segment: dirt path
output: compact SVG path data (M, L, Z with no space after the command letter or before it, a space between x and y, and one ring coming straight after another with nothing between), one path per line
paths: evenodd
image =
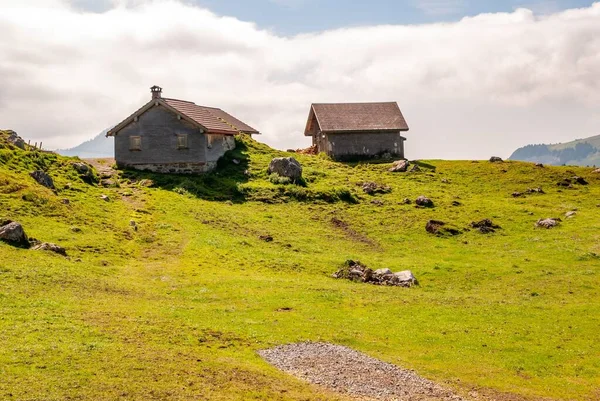
M346 347L324 343L297 343L278 347L258 352L268 362L278 368L297 377L314 384L320 385L337 392L366 399L393 401L465 401L465 399L455 394L448 389L421 377L412 371L400 368L394 365L375 359Z
M113 177L117 173L112 167L115 163L115 158L96 158L94 159L84 159L84 161L88 163L94 167L97 171L99 176L104 179Z

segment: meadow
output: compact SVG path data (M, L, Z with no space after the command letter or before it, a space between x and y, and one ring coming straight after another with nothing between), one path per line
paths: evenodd
M200 177L172 176L124 170L114 187L106 188L84 182L71 166L75 159L15 149L0 140L0 218L21 222L29 236L66 247L67 256L0 245L0 399L13 400L342 400L346 399L277 371L257 356L256 350L299 341L324 341L345 345L416 372L466 395L476 392L486 400L600 400L600 175L585 167L541 167L519 162L421 160L421 173L389 173L390 163L337 163L325 157L284 153L243 137L236 150L226 155L216 172ZM381 287L334 279L330 276L348 259L361 261L373 269L412 270L421 286L410 288ZM295 156L304 166L305 185L275 183L266 171L271 157ZM462 229L459 236L436 236L424 231L429 219L442 220ZM27 173L39 168L47 170L56 183L56 192L38 185ZM391 187L391 192L373 196L363 193L360 184L368 180ZM469 225L486 217L503 228L484 235ZM560 216L562 223L550 230L535 228L537 219ZM557 181L578 175L590 184L558 187ZM413 199L424 194L435 202L434 208L416 208ZM514 198L511 193L541 186L546 193ZM564 218L570 210L578 212L573 218Z

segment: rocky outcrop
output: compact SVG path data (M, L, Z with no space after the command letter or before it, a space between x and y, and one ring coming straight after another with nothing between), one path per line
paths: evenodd
M98 182L98 179L95 174L93 167L83 162L76 162L72 164L72 165L79 175L81 179L85 182L89 184L93 184Z
M50 189L54 190L55 188L52 178L45 172L41 170L37 170L30 173L30 176L37 182L41 185L42 185Z
M357 282L367 283L375 285L390 286L411 287L419 283L411 271L407 270L396 273L393 273L389 268L379 269L374 271L358 261L348 260L341 269L336 272L333 276L334 278L351 280Z
M36 245L31 249L35 250L50 251L59 254L63 256L67 256L66 250L62 247L52 243L41 243Z
M417 206L424 207L430 208L435 206L432 200L422 195L418 197L415 202Z
M458 235L462 232L456 228L448 226L446 222L435 220L429 220L426 224L425 228L428 233L440 236L450 235L451 236Z
M8 135L7 141L11 144L23 150L25 149L25 141L19 136L18 136L16 132L12 131L8 131L9 137Z
M4 221L0 227L0 240L4 242L17 247L27 248L31 247L30 246L29 240L21 224L17 222L9 221Z
M502 158L496 156L492 156L489 161L492 163L502 163L504 162Z
M485 219L478 222L473 222L471 223L471 227L478 230L480 232L484 234L494 233L496 229L500 229L501 227L500 226L493 223L491 219Z
M541 219L537 221L536 226L536 227L541 228L549 229L553 228L557 226L561 220L557 218L547 218L545 219Z
M383 194L391 192L391 187L384 185L378 184L374 182L366 182L359 184L362 188L363 192L370 195L381 194Z

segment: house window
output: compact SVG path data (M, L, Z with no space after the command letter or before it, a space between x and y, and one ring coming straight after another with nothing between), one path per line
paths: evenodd
M178 134L177 137L177 149L188 149L188 135L186 134Z
M130 139L130 150L133 151L141 151L141 136L131 136Z

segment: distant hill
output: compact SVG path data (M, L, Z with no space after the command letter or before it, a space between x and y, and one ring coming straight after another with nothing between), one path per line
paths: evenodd
M508 159L515 160L542 163L552 165L567 165L590 166L596 166L600 165L600 135L578 140L565 143L545 145L547 144L530 145L517 149Z
M114 157L114 138L105 136L108 130L105 130L92 139L84 142L79 145L69 149L60 149L56 150L57 153L64 156L77 156L81 158L101 158Z

